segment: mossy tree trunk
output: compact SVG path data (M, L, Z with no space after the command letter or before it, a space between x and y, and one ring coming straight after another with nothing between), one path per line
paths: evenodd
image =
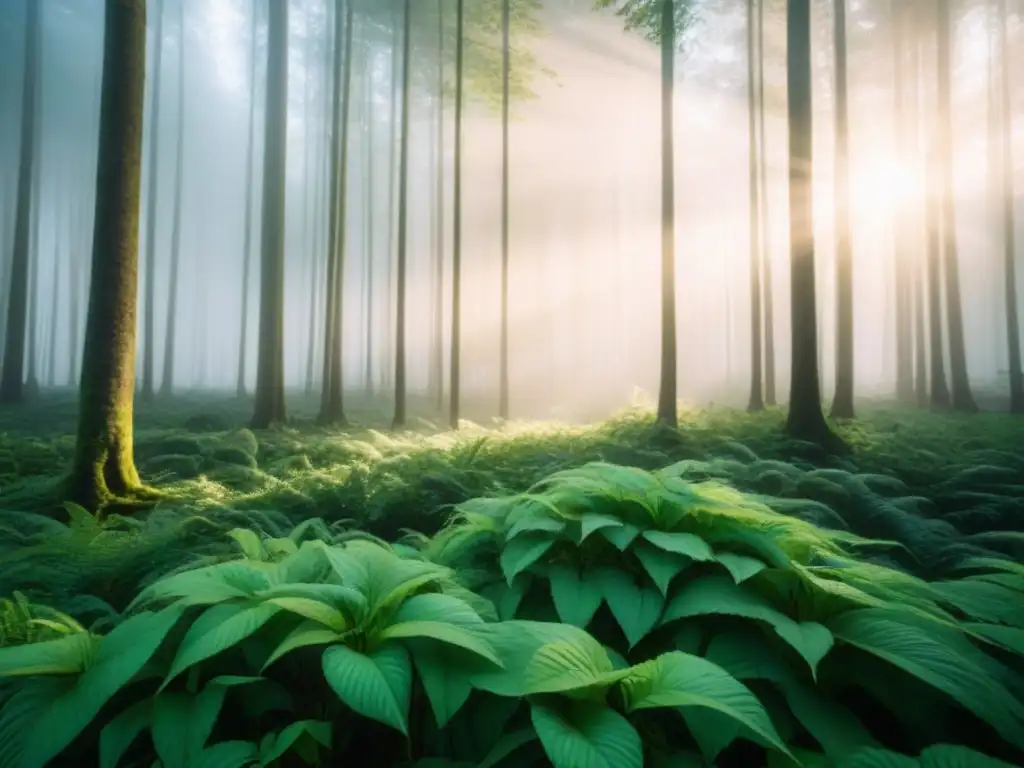
M812 181L813 175L812 137L813 133L810 0L790 0L787 13L787 59L789 159L789 207L791 256L791 385L786 430L793 437L829 446L838 446L838 439L829 427L822 413L817 348L817 323Z
M758 153L756 81L759 52L756 46L757 0L747 0L747 77L749 200L749 264L751 337L751 371L750 390L747 409L751 412L764 410L763 383L761 272L761 247L760 191L758 183Z
M836 236L836 296L837 326L836 349L836 379L831 414L834 418L854 418L854 334L853 297L853 260L851 236L849 162L849 126L847 56L846 0L834 0L834 33L836 96L835 134L836 142L835 194Z
M144 401L151 401L154 397L155 315L156 263L156 234L158 218L159 160L159 150L163 36L163 0L156 0L155 6L156 20L153 66L153 90L150 111L151 128L149 145L146 232L146 257L144 291L144 337L142 347L143 362L141 395Z
M404 0L404 18L402 76L398 208L398 222L396 308L394 405L393 429L405 427L407 417L406 402L406 291L408 236L409 139L410 119L409 110L411 86L410 78L411 50L411 0Z
M661 353L659 393L657 411L657 421L673 428L678 425L677 404L677 364L675 266L674 98L675 66L675 0L662 0L660 25L661 37L661 278Z
M262 247L259 322L259 335L255 406L251 423L253 428L261 429L286 422L284 391L284 257L286 182L288 82L288 5L284 2L270 2L269 7L269 38L268 49L261 243Z
M972 395L968 374L959 271L959 263L953 177L953 147L951 101L951 78L953 66L951 51L953 34L951 0L937 0L939 18L938 31L938 120L941 179L941 215L943 227L943 261L946 301L946 316L949 331L950 375L952 390L952 407L959 411L976 412L978 408Z
M453 206L452 281L449 394L449 423L452 429L458 429L460 416L461 376L461 292L462 270L461 264L462 236L462 171L463 149L462 143L464 95L464 0L456 0L456 27L454 131Z
M132 422L135 379L135 355L137 308L138 231L146 55L146 0L106 0L102 98L96 186L96 209L92 251L92 272L81 381L79 419L75 454L66 490L68 498L90 509L140 490L141 483L133 461Z
M0 403L21 403L25 396L24 384L30 260L30 217L33 195L33 183L38 184L35 171L38 161L36 150L38 113L38 87L41 52L40 2L28 2L27 9L23 88L20 125L21 143L17 180L16 207L11 267L8 288L7 314L2 372L0 376Z
M336 92L332 114L331 185L330 202L329 247L324 338L323 376L321 402L318 422L325 424L344 424L346 420L344 409L344 371L343 360L344 328L344 279L347 250L349 130L352 80L353 0L346 0L344 14L336 7L334 70L335 83L340 86L340 94Z

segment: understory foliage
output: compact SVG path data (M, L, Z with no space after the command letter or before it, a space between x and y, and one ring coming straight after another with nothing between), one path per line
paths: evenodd
M22 596L11 609L34 631L0 650L3 708L0 714L0 767L36 768L55 758L79 766L274 766L356 764L429 768L491 767L636 768L643 766L839 766L849 768L1006 766L1024 759L1024 567L989 554L959 559L957 577L928 581L868 559L892 545L774 511L763 496L744 493L718 480L695 479L696 464L688 459L654 471L591 462L554 473L518 493L469 499L436 535L409 534L396 544L316 520L280 535L240 527L224 537L232 550L150 580L103 628L36 613ZM72 507L72 525L105 535L105 525Z

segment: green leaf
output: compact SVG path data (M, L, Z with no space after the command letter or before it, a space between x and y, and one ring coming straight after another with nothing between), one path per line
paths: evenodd
M357 713L396 729L404 735L408 736L408 716L412 685L412 667L407 650L397 643L388 643L365 656L343 645L335 645L325 650L322 661L323 671L328 683L342 702Z
M0 648L0 677L18 677L42 675L73 675L84 671L93 660L102 638L89 633L74 633L56 639Z
M867 749L840 761L839 768L920 768L920 764L916 759L887 750L881 749Z
M739 584L755 575L767 567L762 561L749 556L725 552L715 554L715 559L729 571L735 583Z
M602 527L600 530L601 535L616 547L620 551L626 551L641 532L639 528L629 523L624 522L618 527Z
M269 738L259 747L259 758L262 765L266 765L286 754L291 747L302 737L307 735L326 748L330 749L332 742L332 726L330 722L314 720L302 720L290 724L277 734L268 734Z
M323 625L337 632L343 632L347 627L346 616L339 611L319 601L300 597L276 597L266 600L264 604L274 605L281 609L298 615Z
M483 625L483 620L473 608L463 600L449 594L429 593L414 596L405 600L394 616L393 623L398 623L419 621L442 622L463 627Z
M545 693L565 693L577 691L602 690L628 674L628 670L616 670L604 649L599 642L588 636L586 641L578 637L575 642L555 642L542 645L531 658L522 674L525 680L525 687L530 694Z
M236 645L257 631L282 609L272 604L249 605L236 603L224 603L207 609L188 631L180 644L171 669L162 685L161 690L183 671L194 665Z
M869 608L848 611L830 621L830 627L840 641L857 647L905 671L922 681L946 693L956 702L990 724L1008 741L1018 746L1024 745L1024 705L1004 687L1002 683L955 648L946 643L938 627L932 633L917 625L900 621L897 614L889 610Z
M854 714L836 701L808 685L794 681L781 687L787 703L794 715L819 744L826 754L836 758L853 753L860 749L878 746L877 742Z
M531 716L534 727L548 757L555 768L643 768L643 754L639 736L631 724L615 711L600 705L583 702L570 702L561 711L547 705L535 704L531 707Z
M443 728L458 712L468 699L472 691L472 673L475 667L471 662L467 663L466 652L457 647L429 642L417 642L412 645L411 654L439 728Z
M611 611L626 637L631 649L657 625L665 602L662 595L655 587L637 585L628 574L614 568L605 568L600 571L602 591Z
M693 562L690 558L672 552L668 552L645 541L641 541L632 550L647 573L663 595L667 596L671 580Z
M269 575L272 567L266 564L249 561L230 561L181 572L160 580L141 592L125 611L130 612L137 607L148 602L177 598L189 605L213 604L233 599L249 597L270 587Z
M579 542L582 543L593 533L599 530L613 528L617 529L623 527L624 523L620 519L613 516L600 513L590 512L585 512L580 518L580 522L581 530Z
M555 533L560 533L565 527L565 522L555 518L544 516L535 516L531 515L522 517L511 526L505 535L506 542L524 533L536 533L540 532Z
M239 546L244 557L249 560L257 561L261 561L265 560L264 551L260 538L255 532L249 529L241 528L237 528L228 532L228 536L234 540Z
M450 645L458 646L487 660L498 666L503 665L487 642L469 628L448 624L438 621L409 621L389 626L376 637L380 641L392 639L426 638Z
M926 748L920 755L920 768L1015 768L1013 765L987 756L962 746L941 744Z
M595 572L586 572L581 576L577 569L566 564L556 564L548 569L552 597L559 616L563 622L582 628L586 627L601 604L603 598L601 582L595 576Z
M26 768L38 768L62 752L96 716L104 705L144 667L180 618L183 608L175 606L159 612L143 612L129 618L113 629L100 643L95 660L70 689L58 697L33 724L28 734L22 764Z
M671 652L634 667L623 681L622 686L627 712L651 708L682 707L702 707L716 710L747 727L781 752L789 752L778 735L766 711L752 692L720 667L702 658L680 652Z
M189 763L189 768L240 768L258 762L258 748L254 743L242 741L229 741L219 743L205 749Z
M99 747L100 755L100 768L115 768L134 741L151 723L153 704L153 699L143 699L115 716L101 731Z
M534 563L548 551L555 542L550 538L540 538L536 536L525 535L506 542L500 558L501 567L508 584L511 585L516 576Z
M662 623L667 623L678 619L709 614L734 615L766 622L771 625L778 635L796 650L809 664L812 674L816 674L817 665L833 646L833 634L824 626L815 622L797 622L777 610L764 598L738 585L723 576L710 576L687 583L674 597L666 608Z
M710 545L702 538L693 534L681 532L667 532L652 530L643 532L643 537L649 542L662 550L686 556L698 562L709 562L715 559L714 553Z
M325 645L338 642L344 639L344 635L327 628L317 622L305 621L293 629L278 645L271 653L262 667L261 671L265 670L284 655L300 648L316 645Z

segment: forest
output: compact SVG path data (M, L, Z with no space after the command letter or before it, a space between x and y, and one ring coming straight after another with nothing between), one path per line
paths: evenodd
M1024 208L1024 2L1020 0L3 0L0 12L0 768L331 768L1004 768L1024 765L1024 386L1019 309Z

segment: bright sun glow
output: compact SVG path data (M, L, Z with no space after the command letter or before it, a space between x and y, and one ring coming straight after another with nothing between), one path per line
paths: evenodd
M891 157L880 156L858 169L854 168L851 175L851 195L855 207L877 207L878 210L885 211L904 206L907 202L919 199L921 192L921 182L906 165Z

